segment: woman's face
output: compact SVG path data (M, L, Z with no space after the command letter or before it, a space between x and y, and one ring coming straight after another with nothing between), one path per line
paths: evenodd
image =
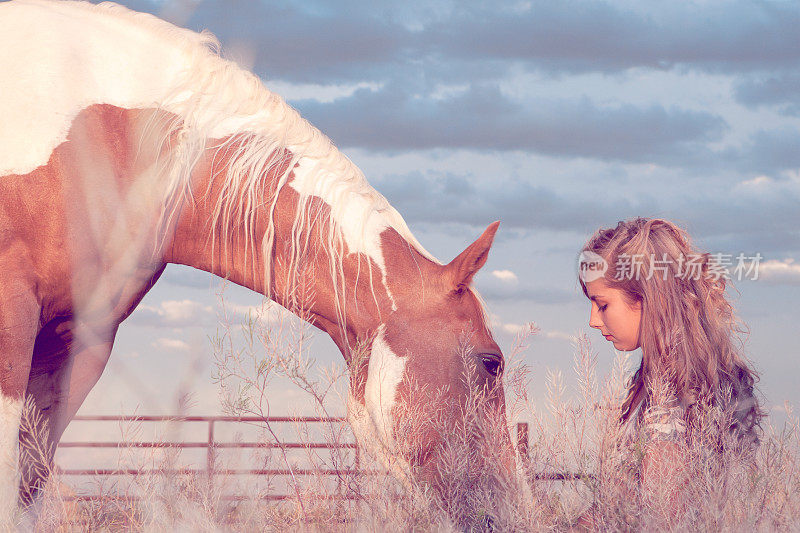
M631 351L640 347L641 302L636 302L633 306L629 305L621 290L609 287L603 277L585 284L591 304L589 326L600 330L607 340L611 341L617 350L626 351Z

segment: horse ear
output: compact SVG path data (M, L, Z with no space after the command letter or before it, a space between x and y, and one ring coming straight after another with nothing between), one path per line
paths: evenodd
M470 284L473 277L481 267L485 264L488 257L488 253L500 223L501 222L497 221L490 225L476 241L449 263L446 267L451 277L455 289L459 291Z

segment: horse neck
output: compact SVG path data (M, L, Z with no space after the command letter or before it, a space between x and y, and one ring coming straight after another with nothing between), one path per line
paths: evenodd
M182 201L171 241L165 249L164 261L188 265L214 274L268 296L282 306L328 333L349 361L353 349L372 336L381 322L392 311L393 303L386 285L386 273L383 265L367 254L351 249L352 243L343 237L340 226L335 219L335 209L316 196L304 194L298 183L303 165L287 149L274 154L258 182L254 198L252 185L233 187L229 174L235 163L227 154L236 152L237 144L248 142L227 140L221 143L209 141L208 146L226 145L226 150L206 149L193 171L191 178L192 198ZM242 202L254 202L260 206L252 212L252 218L242 211ZM393 248L402 240L406 250L413 248L389 228ZM364 213L374 224L375 213ZM381 246L382 236L376 235L377 246ZM348 220L349 224L359 226L359 221Z

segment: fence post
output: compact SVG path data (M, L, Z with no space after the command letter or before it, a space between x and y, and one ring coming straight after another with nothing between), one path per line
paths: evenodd
M215 421L212 419L207 422L209 423L208 430L207 455L207 471L209 478L213 477L215 456L214 443L214 427Z
M528 438L529 434L528 427L528 423L517 423L517 446L518 452L523 460L527 460L529 457Z

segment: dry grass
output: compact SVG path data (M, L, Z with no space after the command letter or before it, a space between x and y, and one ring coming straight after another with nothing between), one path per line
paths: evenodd
M529 457L519 459L515 479L500 468L507 419L477 416L485 407L485 397L476 393L463 408L464 422L454 426L441 418L409 413L399 430L405 453L414 453L414 438L420 428L438 431L444 443L439 452L443 483L437 488L392 476L368 449L360 456L361 471L329 476L289 476L251 485L232 476L177 475L165 473L182 465L179 451L120 454L118 467L154 469L155 473L132 476L128 482L98 478L94 492L120 498L94 502L73 502L55 471L38 498L35 511L20 517L24 526L40 531L327 531L331 530L376 531L517 531L570 530L583 515L582 525L591 530L637 530L790 531L800 529L800 486L798 420L792 416L780 431L766 426L760 447L750 454L728 441L719 453L719 433L709 430L698 430L690 443L675 450L683 471L650 475L651 483L641 484L637 477L648 443L624 438L618 419L626 372L624 360L618 360L608 380L598 381L595 354L585 337L576 347L577 390L567 390L560 372L550 374L545 404L529 399L528 369L522 362L526 342L535 330L533 326L521 335L508 356L505 384L509 420L527 420L530 425ZM319 416L330 416L329 406L343 404L348 381L344 368L317 369L308 355L308 329L250 314L238 333L223 311L220 333L213 340L223 404L230 414L266 416L280 414L269 411L270 388L275 380L287 381L304 391ZM344 469L353 464L352 449L338 448L328 455L310 447L296 453L279 447L245 459L251 468L280 468L295 472L301 468ZM298 422L294 431L307 438L322 438L335 446L353 440L347 428L333 423L320 431ZM22 443L22 457L35 467L42 452L34 441ZM278 503L261 499L283 482L291 497ZM261 429L265 442L280 443L280 430L266 423ZM710 410L702 428L714 428L724 414ZM122 426L123 438L132 439L142 429L135 424ZM580 474L574 479L549 479L540 475L566 472ZM26 421L37 429L35 410L28 404ZM217 456L217 469L239 459ZM231 493L250 497L239 502L226 499ZM475 447L476 434L490 446Z

